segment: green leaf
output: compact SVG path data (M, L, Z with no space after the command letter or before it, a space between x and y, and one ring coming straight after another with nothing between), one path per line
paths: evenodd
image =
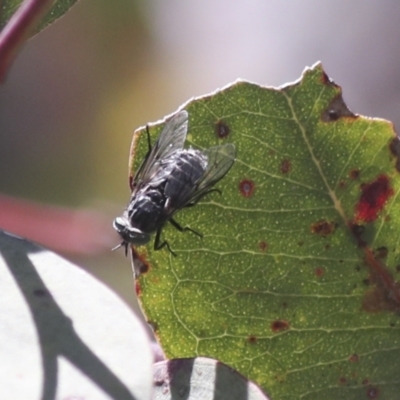
M62 16L78 1L76 0L57 0L54 4L50 11L39 25L35 32L37 33ZM0 19L0 30L4 27L11 17L19 7L23 0L3 0L3 4L1 8Z
M211 95L190 101L184 107L189 113L188 143L203 148L231 141L237 146L237 160L228 175L216 185L223 194L212 193L194 207L183 210L176 215L177 221L203 233L202 240L189 232L181 233L168 224L162 234L178 256L174 257L165 249L155 252L151 246L137 249L140 259L135 265L142 273L137 282L137 291L147 318L168 357L208 356L221 360L262 386L272 399L395 399L400 391L400 287L397 281L400 270L399 155L400 144L389 122L354 115L343 102L340 88L327 77L318 63L304 72L301 80L278 89L261 87L255 84L239 81ZM136 169L147 149L146 138L136 135L133 144ZM150 127L153 142L162 127Z

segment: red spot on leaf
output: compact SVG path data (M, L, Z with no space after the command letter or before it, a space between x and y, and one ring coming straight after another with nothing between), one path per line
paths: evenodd
M221 139L225 139L230 133L230 129L228 125L224 122L221 120L220 120L216 122L215 127L217 137Z
M317 277L322 277L325 273L325 272L324 268L320 267L316 267L318 268L315 268L314 272Z
M336 222L332 222L325 220L321 220L316 222L311 225L311 232L320 236L324 237L328 236L334 232L338 225Z
M365 378L364 380L363 378L362 385L369 385L370 384L370 380L368 378Z
M282 160L280 170L280 171L285 174L289 172L291 172L290 171L292 167L290 160L286 159Z
M258 245L261 251L265 252L268 248L268 243L264 241L260 241Z
M354 353L355 354L353 354L349 357L349 361L352 362L357 362L359 361L359 357L358 355Z
M393 190L390 186L388 177L384 175L381 175L371 183L361 185L361 190L362 192L359 200L356 206L356 214L355 219L358 221L370 222L375 220L389 198L394 194Z
M276 320L272 322L271 327L272 331L275 332L285 331L285 330L289 329L289 324L287 321L281 320Z
M135 291L137 296L140 297L142 293L142 290L139 282L136 278L135 283Z
M245 179L241 181L240 180L239 187L240 193L245 197L250 197L254 194L255 186L254 182L250 180L246 179Z

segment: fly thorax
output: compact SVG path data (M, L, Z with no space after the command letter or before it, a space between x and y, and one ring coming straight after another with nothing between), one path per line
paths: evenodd
M161 191L149 188L145 188L136 197L135 201L129 211L129 217L131 226L150 234L156 230L163 219L163 211L166 198Z

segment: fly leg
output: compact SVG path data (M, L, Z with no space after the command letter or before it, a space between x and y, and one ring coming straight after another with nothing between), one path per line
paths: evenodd
M183 227L177 222L172 218L170 218L169 221L175 228L181 232L188 231L192 232L193 233L198 236L198 237L203 238L203 235L200 233L196 231L189 227Z
M148 150L144 159L144 160L140 166L134 177L132 176L131 175L129 180L130 182L130 186L132 193L137 183L136 181L135 183L135 178L136 177L140 175L142 172L142 170L145 165L147 160L150 155L152 148L150 134L148 125L146 125L146 129L148 145Z
M160 250L164 247L166 247L173 256L176 256L176 253L170 248L169 243L165 240L161 242L160 238L162 229L162 227L157 230L157 232L155 238L154 246L154 250Z
M146 129L148 144L148 151L147 156L149 155L152 149L150 134L149 130L149 126L147 125L146 124Z

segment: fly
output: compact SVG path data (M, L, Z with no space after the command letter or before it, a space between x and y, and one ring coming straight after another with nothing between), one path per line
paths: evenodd
M234 163L236 150L234 144L226 144L209 148L205 150L187 149L183 148L188 129L188 112L184 110L174 115L166 124L154 145L151 145L149 131L147 127L148 151L144 160L133 178L131 186L132 192L129 203L122 216L116 218L113 223L114 228L122 238L122 243L115 248L123 246L127 255L129 245L144 245L150 241L151 235L155 233L154 249L159 250L165 247L174 255L176 255L171 249L168 242L161 240L161 233L164 225L168 222L181 232L190 231L198 236L203 237L200 233L188 227L182 227L173 217L182 208L194 206L203 197L209 193L218 189L211 189L215 184L225 176Z

